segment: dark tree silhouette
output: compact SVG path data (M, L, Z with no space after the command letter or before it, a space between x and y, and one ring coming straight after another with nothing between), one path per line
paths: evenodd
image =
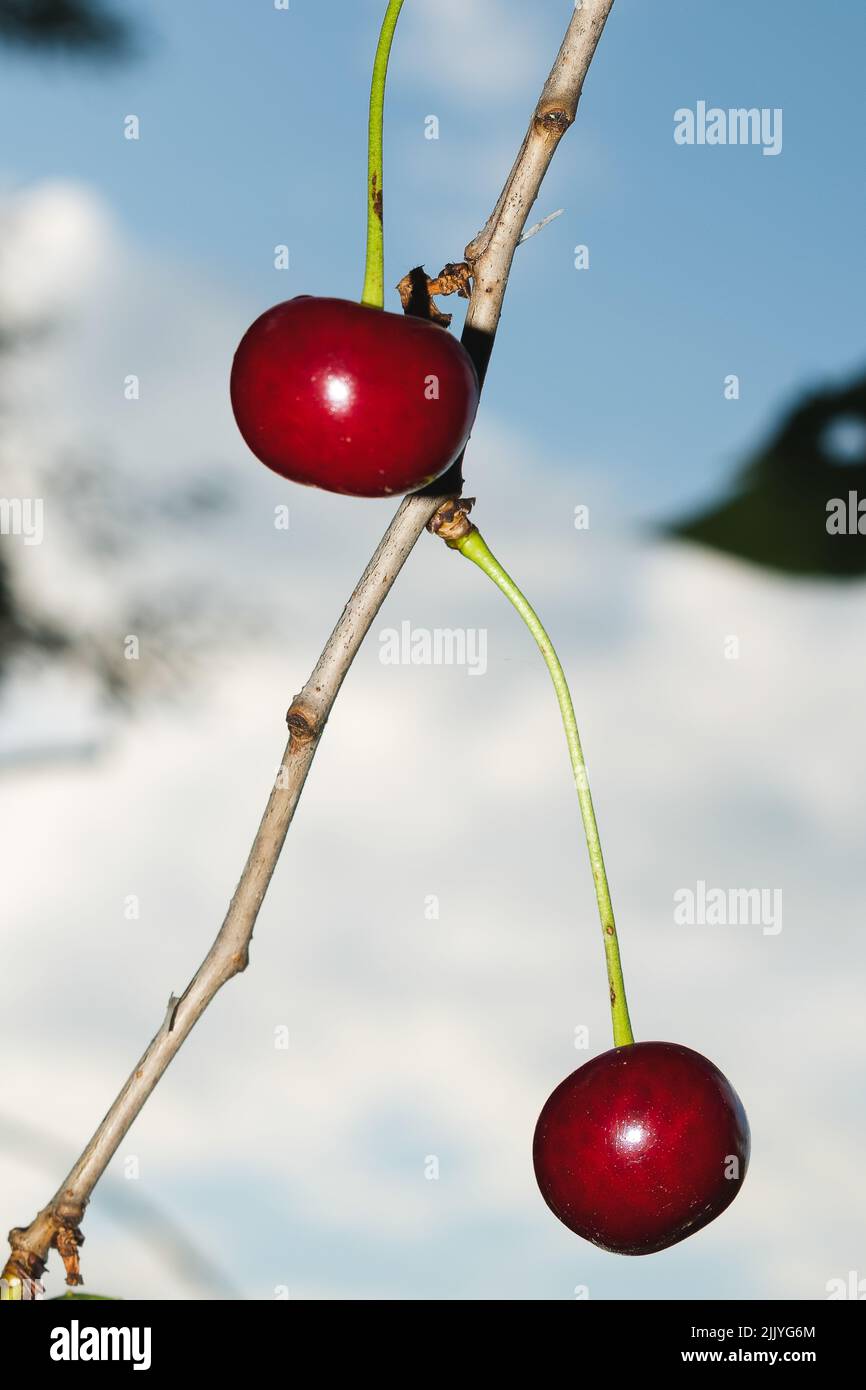
M37 48L62 47L70 50L114 57L128 49L130 34L128 23L116 13L103 7L98 0L0 0L0 40L22 44Z
M37 52L55 49L107 59L116 59L126 55L130 47L131 30L127 21L95 0L0 0L0 42L26 46ZM64 650L68 644L60 633L31 617L12 584L8 565L0 555L0 676L13 653L23 647L39 648L44 651ZM0 356L14 350L18 339L0 324Z
M828 506L836 500L851 516L850 494L866 500L866 379L864 375L842 389L812 393L796 404L773 435L739 473L731 496L705 512L670 525L668 534L696 542L786 574L855 580L866 575L866 515L863 534L856 526L856 501L853 528L840 531L829 525Z

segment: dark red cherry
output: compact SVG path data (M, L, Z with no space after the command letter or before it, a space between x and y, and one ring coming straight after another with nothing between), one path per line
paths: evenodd
M557 1217L574 1232L608 1251L633 1255L653 1253L678 1242L708 1224L732 1202L745 1178L750 1148L749 1126L741 1101L723 1074L704 1056L682 1045L662 1042L644 1042L612 1049L579 1067L556 1088L544 1105L535 1130L533 1153L536 1177L543 1196Z
M472 361L458 340L435 324L338 299L302 296L272 307L253 323L237 348L231 374L231 400L239 430L253 453L270 468L292 481L359 496L381 496L414 490L433 480L457 458L469 436L478 403L478 381Z

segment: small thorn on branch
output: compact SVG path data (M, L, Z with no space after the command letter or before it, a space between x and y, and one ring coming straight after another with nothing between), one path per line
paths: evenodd
M175 1018L180 1001L180 997L172 993L169 998L166 1011L163 1027L166 1032L172 1031L174 1024Z
M539 221L522 234L517 244L521 245L539 232L551 222L563 214L564 209L560 208Z

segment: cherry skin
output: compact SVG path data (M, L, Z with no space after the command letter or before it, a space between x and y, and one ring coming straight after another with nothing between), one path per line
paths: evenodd
M536 1127L533 1150L536 1178L546 1202L564 1225L605 1250L628 1255L652 1254L676 1243L708 1224L732 1202L745 1178L750 1148L749 1127L743 1106L729 1082L710 1060L684 1046L663 1042L644 1042L616 1048L596 1057L572 1073L552 1093L543 1108Z
M301 296L270 308L251 325L236 351L231 374L231 401L240 432L253 453L272 470L295 482L358 496L383 496L415 490L435 479L456 459L467 442L477 408L479 389L474 365L461 343L438 325L339 299Z

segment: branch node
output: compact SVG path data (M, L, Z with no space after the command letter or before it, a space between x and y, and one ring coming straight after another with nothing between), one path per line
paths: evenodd
M286 720L293 743L304 745L318 738L321 732L321 722L303 701L301 697L295 697L286 715Z
M469 519L468 514L475 502L476 498L461 498L447 500L437 511L428 523L427 528L431 533L440 537L450 546L454 546L459 541L476 529Z
M541 133L546 135L551 134L557 138L561 137L572 123L575 114L557 104L548 108L539 108L534 119L535 128Z
M57 1227L78 1227L82 1221L87 1203L76 1197L71 1188L66 1190L55 1199L51 1209L52 1216Z

